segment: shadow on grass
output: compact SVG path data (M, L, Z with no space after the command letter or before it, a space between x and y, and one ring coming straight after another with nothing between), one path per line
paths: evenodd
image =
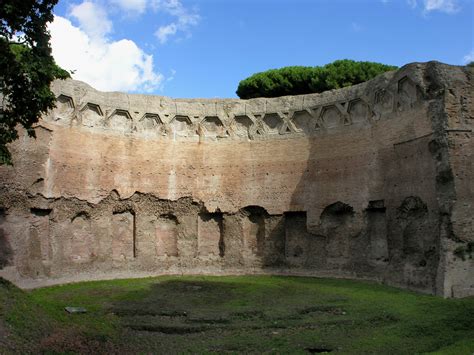
M263 352L286 353L372 353L397 354L402 348L407 353L423 353L441 349L445 352L471 355L474 349L474 299L448 300L409 292L371 283L352 281L308 278L261 276L217 277L192 276L178 277L166 277L130 280L116 280L59 286L31 291L31 296L48 314L62 325L65 334L55 334L45 345L58 349L68 349L87 345L91 349L96 349L95 344L103 344L109 354L115 351L123 353L213 353L232 352L259 353ZM77 316L67 316L63 310L66 305L85 306L89 313ZM77 344L75 339L83 339Z

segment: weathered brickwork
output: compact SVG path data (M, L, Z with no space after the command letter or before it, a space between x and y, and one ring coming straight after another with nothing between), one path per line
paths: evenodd
M77 81L56 81L52 87L58 98L57 108L42 119L37 128L37 140L23 136L11 146L14 158L14 167L0 166L0 275L26 287L79 280L178 273L280 273L369 279L451 298L474 295L474 192L473 158L474 94L472 69L432 62L411 64L363 84L319 94L248 100L226 99L198 100L99 92Z

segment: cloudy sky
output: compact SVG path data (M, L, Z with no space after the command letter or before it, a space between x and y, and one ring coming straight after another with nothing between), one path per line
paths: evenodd
M60 0L55 9L55 20L49 26L52 37L53 54L58 64L66 69L74 71L73 78L87 82L99 90L148 93L177 97L233 97L239 81L256 72L292 65L321 65L343 58L381 62L400 66L410 62L435 60L458 65L474 60L474 0Z

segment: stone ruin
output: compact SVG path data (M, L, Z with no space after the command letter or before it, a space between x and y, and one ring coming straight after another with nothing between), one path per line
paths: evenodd
M447 297L474 296L474 158L474 94L472 69L431 62L411 64L357 86L317 94L245 100L231 99L173 99L166 97L99 92L79 81L56 81L52 87L58 98L57 108L44 117L36 127L37 140L24 135L11 146L15 166L0 166L0 275L25 288L72 281L167 274L292 274L376 280L391 285Z

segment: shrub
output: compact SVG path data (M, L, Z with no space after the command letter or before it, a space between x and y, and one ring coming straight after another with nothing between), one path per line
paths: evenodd
M321 67L291 66L278 69L273 69L263 72L257 73L245 79L240 82L236 93L242 99L246 99L260 97L275 97L287 95L293 95L313 93L319 93L328 90L349 86L367 81L384 72L397 69L397 67L371 62L358 62L346 59L344 60L339 60Z

